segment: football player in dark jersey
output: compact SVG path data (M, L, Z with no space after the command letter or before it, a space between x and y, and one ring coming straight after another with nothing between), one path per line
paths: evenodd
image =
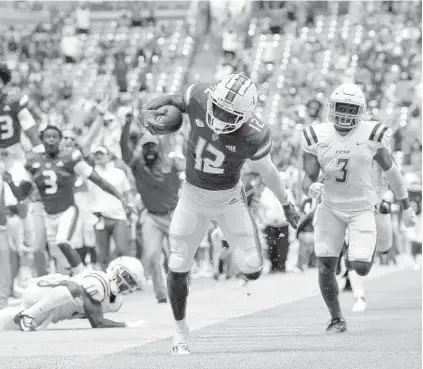
M263 265L262 253L256 226L249 211L245 194L240 181L241 169L247 159L251 160L250 166L257 171L282 204L287 220L295 229L299 218L299 212L288 200L284 184L276 167L270 158L271 140L270 130L254 113L257 100L257 90L255 85L248 77L238 74L233 74L214 85L197 82L189 86L183 94L171 95L160 97L149 103L141 117L142 123L153 135L171 133L180 128L171 120L175 117L163 106L171 105L188 114L191 126L187 154L186 177L170 226L170 243L171 255L169 261L168 292L177 328L172 347L172 354L189 354L189 329L185 319L188 290L188 278L194 255L209 226L210 219L217 221L233 251L235 259L241 272L247 279L254 280L261 276Z
M62 138L62 132L55 126L47 126L42 133L42 138L46 153L35 154L27 159L26 169L29 176L17 186L13 183L11 173L4 172L3 178L9 185L14 195L20 200L26 198L31 192L34 182L40 194L45 210L46 230L52 256L59 260L65 256L74 274L79 273L83 267L79 253L71 247L76 228L80 226L79 213L74 197L74 184L77 175L87 178L108 193L121 200L126 209L126 202L121 194L114 187L99 176L84 160L79 150L63 151L58 148Z
M43 152L43 146L39 137L35 121L27 107L29 100L27 95L11 94L6 94L6 87L11 79L11 71L5 63L0 63L0 153L7 169L10 170L16 160L20 160L23 165L24 159L24 155L20 141L22 132L25 132L31 143L35 152Z

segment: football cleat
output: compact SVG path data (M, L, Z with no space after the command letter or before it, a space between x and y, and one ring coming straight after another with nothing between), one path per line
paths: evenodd
M353 306L352 312L363 312L366 310L367 304L366 299L362 297L358 297L355 302Z
M183 332L179 332L174 335L172 348L171 353L171 354L176 355L186 355L190 354L189 343L189 330L188 328Z
M335 319L331 319L326 329L327 332L331 332L340 333L347 331L347 327L345 319L341 318L337 318Z
M27 315L22 314L22 312L18 314L14 317L14 322L20 327L21 331L27 332L36 330L36 325L33 318Z

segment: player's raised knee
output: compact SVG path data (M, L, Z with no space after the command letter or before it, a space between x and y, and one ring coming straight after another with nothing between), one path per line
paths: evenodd
M245 277L249 280L257 280L262 274L263 268L260 268L260 269L254 272L248 273L243 273L244 277Z
M171 271L175 273L185 273L191 271L192 262L192 258L189 257L188 247L178 247L178 249L171 249L171 253L169 259L168 266Z
M355 261L350 261L350 265L352 269L356 271L357 274L361 276L366 276L370 271L372 267L372 263L371 262Z

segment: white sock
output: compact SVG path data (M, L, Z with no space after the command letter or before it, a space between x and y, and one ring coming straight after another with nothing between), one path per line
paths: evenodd
M365 296L363 278L357 274L354 270L349 270L348 274L350 281L353 293L356 299L357 298L364 298Z
M185 319L179 321L175 321L177 330L177 332L181 332L181 333L187 330L188 328L186 321L186 317Z
M64 286L58 286L51 289L46 289L47 296L44 297L38 301L33 305L27 309L22 312L23 315L27 315L33 318L37 322L42 318L44 314L71 301L74 299L70 292L68 288Z

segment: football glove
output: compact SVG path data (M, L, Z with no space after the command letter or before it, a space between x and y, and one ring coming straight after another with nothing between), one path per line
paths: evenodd
M138 328L145 324L145 321L141 319L142 320L134 321L130 321L126 322L126 327L129 328Z
M312 198L318 198L322 193L324 186L324 184L319 182L315 182L309 187L309 191L308 196Z
M416 224L417 218L413 208L411 206L403 211L403 221L406 228L411 228L415 226Z
M283 209L286 219L291 226L295 229L297 229L297 227L300 217L300 213L298 209L290 202L286 205L283 205Z

